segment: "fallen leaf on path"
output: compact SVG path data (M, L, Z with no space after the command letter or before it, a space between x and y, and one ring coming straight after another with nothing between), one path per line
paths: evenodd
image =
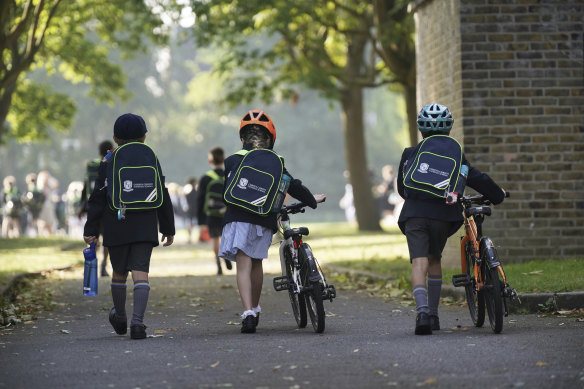
M539 275L543 274L543 270L534 270L536 271L532 271L527 273L522 273L522 275Z
M216 368L220 363L220 361L218 361L213 364L209 366L212 368Z
M69 334L72 332L69 330L62 329L61 328L60 333L65 334Z
M538 361L537 363L536 361L536 366L548 366L549 364L548 362Z
M436 383L437 379L433 377L427 379L423 382L426 384L431 384Z
M164 330L154 330L154 334L163 334L167 332Z
M225 324L230 325L239 325L240 323L235 322L231 321L229 321Z

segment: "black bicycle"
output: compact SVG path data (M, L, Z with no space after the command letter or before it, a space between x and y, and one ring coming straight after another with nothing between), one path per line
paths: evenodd
M289 214L304 213L307 204L297 203L282 207L279 217L279 224L283 238L280 243L280 256L282 275L274 278L273 284L276 291L288 291L294 317L299 328L304 328L307 324L307 310L315 332L322 333L325 328L325 314L323 300L333 300L336 296L336 291L333 285L327 283L322 271L308 244L302 241L303 236L307 236L309 232L307 227L291 228ZM324 197L317 202L325 201Z

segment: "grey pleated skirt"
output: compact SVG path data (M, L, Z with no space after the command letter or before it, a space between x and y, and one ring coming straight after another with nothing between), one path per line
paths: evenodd
M232 261L236 260L236 255L239 249L251 258L258 259L266 259L268 256L268 251L272 241L273 234L271 229L258 225L242 222L232 222L225 225L223 228L219 251L219 257Z

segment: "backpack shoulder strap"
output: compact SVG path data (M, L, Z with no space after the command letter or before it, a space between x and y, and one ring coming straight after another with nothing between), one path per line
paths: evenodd
M209 170L205 175L209 177L213 180L216 180L220 178L219 174L213 170Z

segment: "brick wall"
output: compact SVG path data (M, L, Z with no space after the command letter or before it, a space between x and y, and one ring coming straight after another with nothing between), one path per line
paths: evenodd
M584 26L584 2L577 0L567 1L507 0L418 1L416 11L417 36L418 106L436 100L450 107L456 120L453 136L463 141L465 152L472 165L487 173L512 193L512 197L496 208L485 224L485 232L494 238L502 258L508 261L522 261L537 258L584 256ZM432 37L443 37L445 50L438 49ZM456 253L457 240L449 242L447 253ZM445 79L454 81L445 91L442 86Z

